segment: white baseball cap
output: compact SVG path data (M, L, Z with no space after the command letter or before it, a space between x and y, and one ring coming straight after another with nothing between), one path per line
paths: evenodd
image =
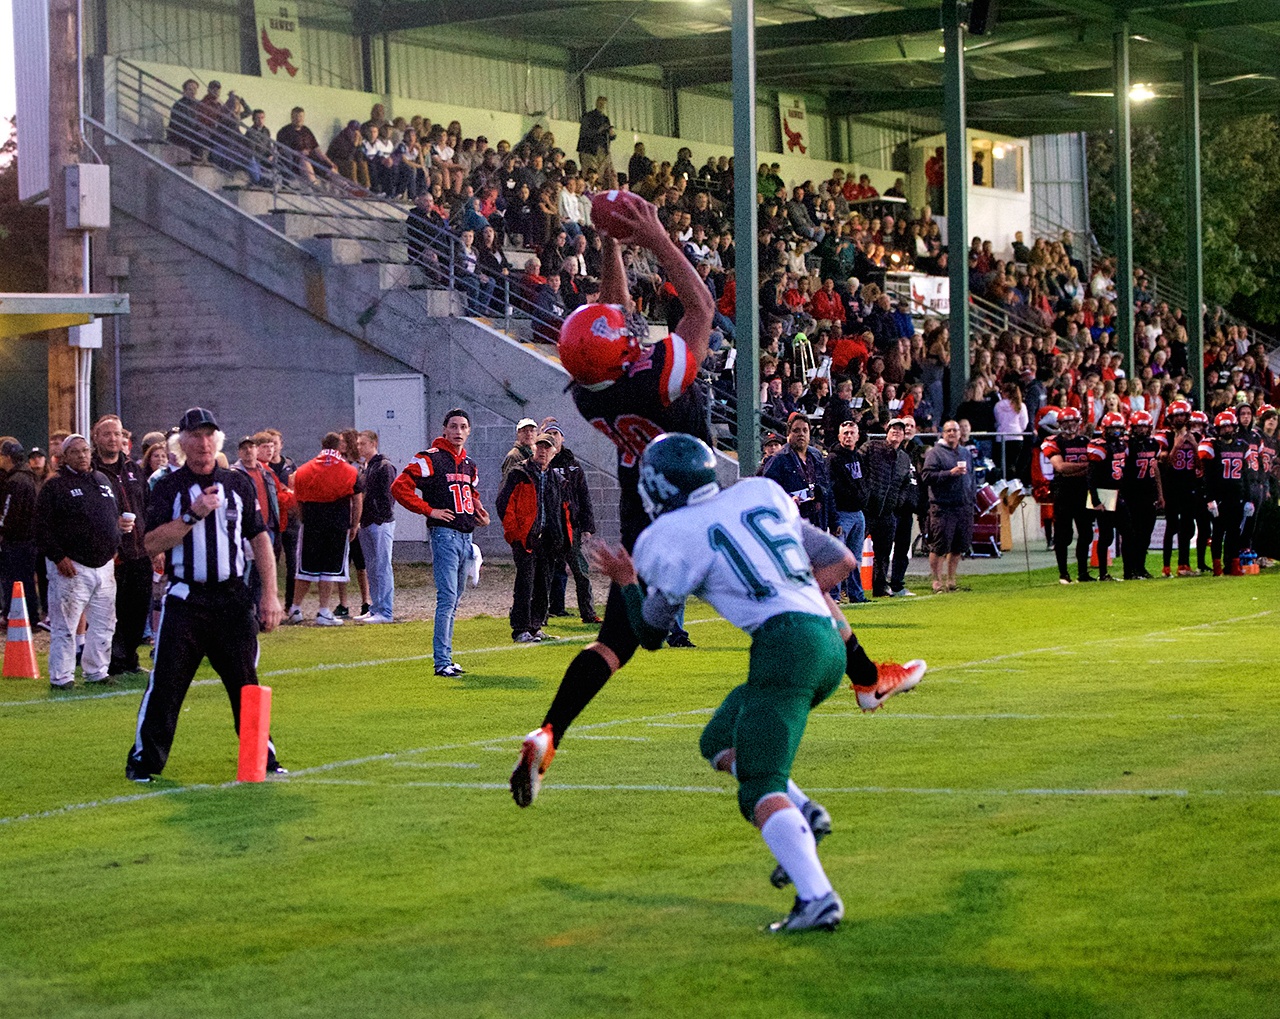
M537 422L530 418L523 418L517 423L516 427L517 431L527 427L537 427Z

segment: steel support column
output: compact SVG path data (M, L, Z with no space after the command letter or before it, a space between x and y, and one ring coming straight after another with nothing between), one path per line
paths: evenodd
M1116 348L1122 355L1126 373L1132 373L1134 365L1133 238L1131 163L1132 156L1131 133L1129 56L1129 27L1126 21L1115 26L1114 42L1115 181L1116 207L1115 244L1117 262L1115 280L1118 297L1115 336Z
M1200 80L1197 43L1191 41L1184 53L1184 96L1185 204L1187 265L1186 291L1188 306L1185 310L1188 336L1187 355L1198 406L1203 407L1205 398L1203 352L1204 335L1203 296L1203 255L1202 246L1203 228L1201 194L1201 163L1199 99Z
M948 413L953 413L963 400L969 372L970 356L968 249L967 195L970 181L966 125L963 45L965 33L958 0L946 0L943 5L944 73L945 172L947 241L950 288L949 334L950 338L950 383L948 395Z
M737 419L737 445L740 475L754 475L760 461L759 320L757 265L756 144L754 0L733 0L731 21L733 68L735 277L737 286L735 307Z

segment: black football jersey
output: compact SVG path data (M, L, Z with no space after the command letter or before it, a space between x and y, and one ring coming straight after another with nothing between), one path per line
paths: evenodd
M1122 486L1128 495L1141 497L1154 500L1156 493L1156 481L1161 444L1154 436L1143 437L1133 436L1129 439L1126 459L1124 463Z
M1041 443L1041 452L1049 461L1055 456L1061 456L1066 463L1088 463L1089 439L1079 434L1069 437L1059 434L1049 436ZM1073 476L1055 475L1053 482L1057 486L1083 489L1087 488L1088 472Z
M1164 472L1162 480L1166 489L1188 492L1195 488L1202 474L1197 456L1197 441L1192 433L1186 432L1181 439L1171 430L1167 430L1158 437L1164 453Z
M1110 438L1101 434L1089 442L1090 482L1094 488L1118 488L1123 480L1128 451L1126 439L1120 437Z
M618 452L621 536L625 547L630 549L641 531L650 522L638 495L638 461L650 441L664 432L682 432L696 436L711 445L708 389L696 378L700 365L691 358L687 344L674 332L650 348L628 368L622 378L603 389L594 391L576 383L570 388L576 404L585 419L614 443Z
M1252 476L1249 466L1249 443L1244 439L1234 437L1228 440L1221 437L1205 438L1198 446L1198 455L1202 462L1207 489L1208 498L1212 500L1228 499L1240 502L1247 501L1251 485Z

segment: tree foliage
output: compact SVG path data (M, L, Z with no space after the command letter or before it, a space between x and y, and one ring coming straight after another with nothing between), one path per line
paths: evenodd
M1280 323L1280 233L1268 226L1271 210L1280 207L1280 118L1257 115L1202 127L1201 160L1204 283L1206 303L1221 305L1260 325ZM1132 177L1135 263L1169 282L1179 291L1185 290L1186 255L1185 148L1181 125L1134 127L1132 142ZM1104 249L1115 250L1114 138L1110 134L1089 136L1090 216L1096 236Z
M11 118L7 122L8 130L6 139L0 146L0 263L0 292L40 292L46 289L48 257L48 206L24 205L18 201L17 134L15 121Z

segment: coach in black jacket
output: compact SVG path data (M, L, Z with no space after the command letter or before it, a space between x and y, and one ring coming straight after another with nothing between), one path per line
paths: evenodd
M873 596L880 597L905 592L905 574L910 548L893 549L900 514L913 506L915 494L912 484L912 464L906 452L901 448L905 435L905 427L901 420L895 419L888 423L885 439L869 441L863 453L870 484L866 514L874 551ZM892 579L889 578L889 560L893 553Z
M550 590L550 616L568 616L565 604L569 571L573 574L579 614L584 623L592 624L602 622L595 609L594 594L583 549L586 536L596 532L592 500L584 468L564 442L563 434L557 425L549 425L546 432L557 442L558 449L550 464L550 469L559 475L563 494L567 504L573 540L566 544L553 567Z
M40 620L38 583L36 575L37 553L33 527L37 490L34 474L28 466L25 451L17 441L9 440L0 445L0 494L0 616L7 619L14 582L22 582L28 609L28 622L33 625Z

